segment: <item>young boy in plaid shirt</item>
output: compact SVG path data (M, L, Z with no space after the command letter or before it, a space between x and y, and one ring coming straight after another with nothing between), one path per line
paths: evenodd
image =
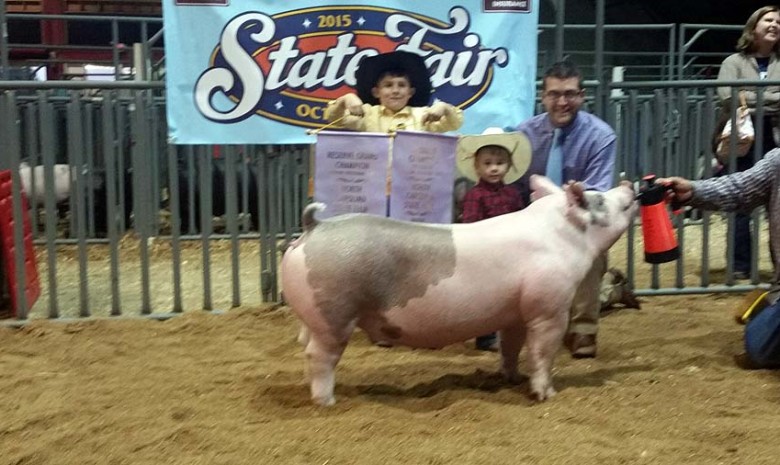
M505 133L499 128L488 128L481 135L464 136L459 143L457 163L462 175L478 183L466 193L463 202L462 223L470 223L517 211L524 207L519 190L510 184L524 173L530 162L531 147L527 138L521 133ZM476 338L476 347L480 350L496 351L498 347L498 339L495 332Z

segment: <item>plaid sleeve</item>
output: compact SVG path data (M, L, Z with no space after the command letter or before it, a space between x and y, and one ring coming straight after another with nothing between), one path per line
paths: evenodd
M734 211L746 211L767 203L773 190L773 185L780 169L780 150L774 149L769 152L751 168L745 171L733 173L722 177L693 181L693 198L688 202L692 206L711 210Z
M513 197L513 202L515 206L514 210L512 211L516 211L524 209L526 206L525 202L524 202L519 190L515 188L513 187L515 186L509 186L511 187L514 194Z
M482 211L479 192L471 188L464 197L463 204L462 223L470 223L478 221L482 219Z

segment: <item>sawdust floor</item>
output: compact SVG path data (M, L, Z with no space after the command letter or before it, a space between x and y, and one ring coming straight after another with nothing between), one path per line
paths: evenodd
M534 404L526 397L527 385L510 386L497 375L498 355L475 351L470 341L438 351L375 348L357 331L337 370L336 406L325 409L310 406L307 386L302 383L303 354L295 339L297 324L287 308L248 303L219 315L194 310L167 321L143 319L98 320L62 323L37 319L21 328L0 327L0 465L11 464L395 464L775 464L780 450L780 372L742 370L731 359L741 348L742 327L733 322L732 310L742 298L739 294L704 295L643 298L641 310L620 310L604 316L600 330L598 359L573 361L563 350L556 359L554 377L559 394L547 403ZM202 290L195 284L183 287L197 306ZM198 283L202 277L190 271L185 277Z
M336 406L326 409L311 407L302 378L302 350L294 341L296 322L286 308L237 309L220 316L195 311L167 321L131 320L70 323L35 322L20 329L0 328L0 464L383 464L394 463L413 464L775 464L780 450L780 373L768 371L745 372L734 366L732 355L740 350L741 328L729 316L738 296L689 296L644 298L642 311L622 310L603 317L598 359L574 361L563 352L556 359L555 384L560 393L547 403L534 404L525 396L527 385L510 386L495 375L499 356L474 350L468 342L438 351L376 348L357 332L338 367Z

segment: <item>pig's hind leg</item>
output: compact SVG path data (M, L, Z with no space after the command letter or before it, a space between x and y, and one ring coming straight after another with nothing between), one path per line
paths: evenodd
M511 383L518 384L522 381L521 377L518 371L518 363L519 353L523 347L526 335L526 330L523 324L500 330L499 334L501 358L501 370L506 379Z
M314 402L323 406L329 406L335 403L334 393L335 381L335 368L341 357L355 325L353 321L347 328L327 334L319 334L315 332L309 332L309 336L305 351L308 366L307 377L310 381L311 397Z
M538 401L543 401L555 395L556 392L552 384L551 370L555 355L562 343L563 336L567 325L568 312L559 312L550 318L533 321L529 323L526 343L528 372L530 379L530 395Z

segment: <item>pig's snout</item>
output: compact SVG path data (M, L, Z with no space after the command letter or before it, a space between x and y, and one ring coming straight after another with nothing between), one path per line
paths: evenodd
M619 183L618 187L624 195L624 199L622 205L622 210L625 211L630 209L637 204L638 196L635 191L633 183L626 180L624 180Z

